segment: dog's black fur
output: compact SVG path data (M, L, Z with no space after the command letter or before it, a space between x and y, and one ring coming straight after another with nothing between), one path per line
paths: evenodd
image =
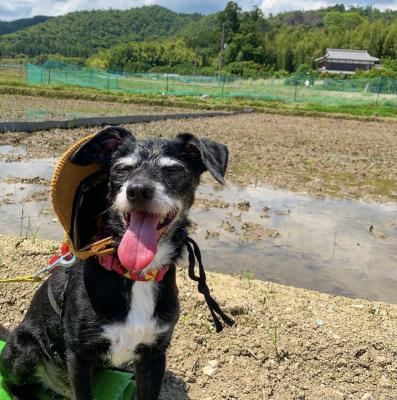
M134 282L100 266L96 258L92 257L85 261L79 261L70 269L58 268L35 294L25 318L11 334L0 332L7 343L0 357L0 369L7 387L16 399L33 400L32 385L44 383L60 393L76 400L92 400L91 383L92 374L97 367L109 366L107 356L110 349L110 341L103 336L103 326L124 322L133 301L131 295ZM180 257L188 223L187 213L194 200L194 193L203 172L207 170L220 182L224 183L223 179L227 165L228 152L225 146L209 140L202 140L190 134L182 134L171 140L160 139L136 141L131 133L121 128L108 128L98 134L95 139L79 149L70 160L82 166L96 161L109 175L107 229L118 242L126 229L119 211L111 207L125 181L140 182L161 182L167 194L178 200L182 207L165 240L172 245L174 250L169 269L163 281L159 283L154 314L162 324L168 324L168 330L160 334L152 345L139 345L136 349L136 399L141 400L153 400L158 399L166 362L166 353L179 312L178 292L176 284L176 270L174 264ZM154 167L153 158L164 156L177 160L178 165L162 168ZM48 284L58 303L64 291L64 300L60 317L49 301ZM117 164L118 160L131 154L138 158L139 164L133 167Z

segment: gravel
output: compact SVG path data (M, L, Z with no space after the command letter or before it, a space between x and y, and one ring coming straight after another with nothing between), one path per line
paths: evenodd
M214 295L225 311L232 315L236 322L236 327L226 329L220 334L215 333L210 316L202 297L197 291L196 284L188 279L185 267L179 267L178 276L182 312L168 356L168 365L161 400L209 399L272 400L392 400L396 394L397 346L395 323L397 315L397 306L384 303L352 299L233 276L212 273L208 273L208 281ZM54 242L24 240L0 235L0 276L5 277L34 271L47 262L54 250ZM23 317L38 283L0 284L0 323L9 328L14 327ZM378 312L372 313L375 306Z

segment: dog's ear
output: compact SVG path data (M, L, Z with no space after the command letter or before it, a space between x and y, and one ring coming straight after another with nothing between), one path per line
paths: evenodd
M85 166L90 164L95 163L106 169L109 167L112 154L122 142L130 141L131 143L135 142L135 138L131 132L121 127L108 127L97 134L90 140L82 145L70 158L71 162L77 165Z
M199 169L201 173L208 170L217 181L223 185L225 184L224 178L228 163L228 148L224 145L208 139L201 139L190 133L182 133L177 135L177 140L183 142L190 159L194 162Z

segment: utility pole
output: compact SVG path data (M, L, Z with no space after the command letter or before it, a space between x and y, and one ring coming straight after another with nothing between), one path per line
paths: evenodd
M222 26L221 45L219 59L219 64L218 79L220 82L222 72L223 64L223 53L224 49L225 23L223 23Z
M198 62L198 48L196 45L195 52L194 65L193 74L194 79L196 75L197 66Z

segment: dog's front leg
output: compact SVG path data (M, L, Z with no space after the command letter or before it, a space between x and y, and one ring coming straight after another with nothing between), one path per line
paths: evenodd
M157 400L159 396L162 382L165 373L166 357L164 353L156 352L149 350L145 350L141 352L140 357L136 362L136 400Z
M74 400L92 400L92 363L85 359L70 351L67 351L67 364L69 376L72 388L74 395Z

